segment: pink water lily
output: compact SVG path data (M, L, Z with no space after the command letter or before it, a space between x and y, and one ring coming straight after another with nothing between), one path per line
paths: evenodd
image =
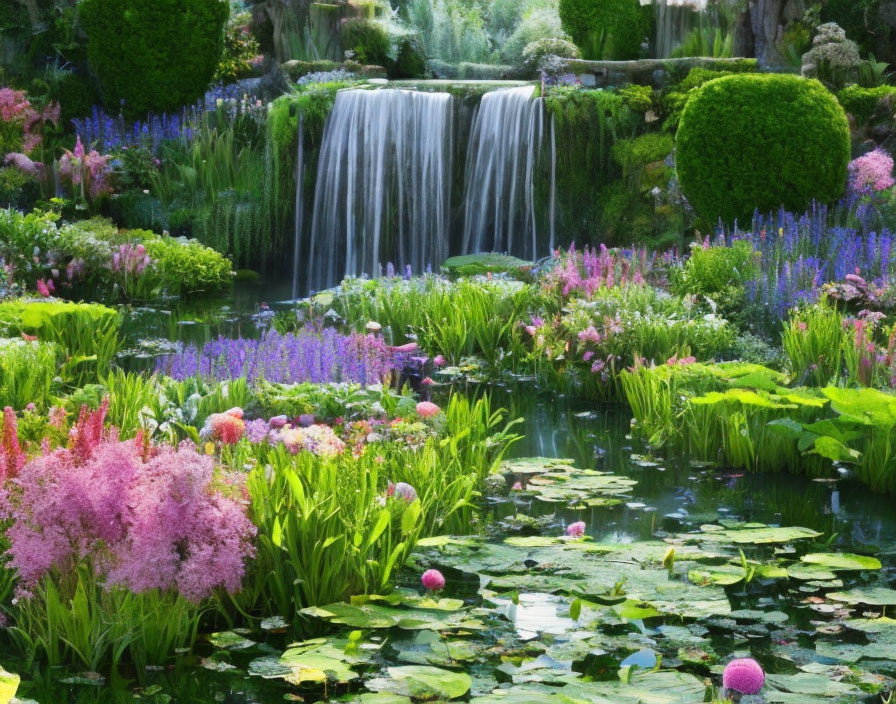
M445 578L440 571L433 569L429 569L422 574L421 582L425 589L431 592L441 591L445 585Z
M578 521L569 525L566 530L566 535L572 538L578 539L584 536L586 528L586 524L582 521Z
M723 674L723 687L728 690L732 690L744 694L756 694L760 692L764 684L765 678L765 673L757 661L751 658L738 658L728 663Z

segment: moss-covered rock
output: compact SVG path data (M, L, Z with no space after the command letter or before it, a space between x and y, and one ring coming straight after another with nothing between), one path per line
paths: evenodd
M442 265L442 270L450 275L470 276L491 273L508 273L519 272L532 267L534 263L499 253L480 253L449 258Z

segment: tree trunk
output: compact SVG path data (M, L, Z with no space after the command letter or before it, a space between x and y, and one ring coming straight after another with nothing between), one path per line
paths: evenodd
M755 53L761 68L773 68L780 67L783 62L776 46L781 34L783 21L782 12L785 4L784 0L751 0L750 5L751 28L755 44Z

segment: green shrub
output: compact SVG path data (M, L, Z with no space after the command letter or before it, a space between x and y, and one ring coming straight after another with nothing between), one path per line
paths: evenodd
M837 95L838 100L846 112L854 116L856 127L862 127L871 119L878 105L884 98L896 94L896 86L885 85L869 88L856 85L850 85L840 91Z
M563 27L582 51L585 59L630 59L638 56L643 38L649 34L649 20L652 6L641 7L638 0L559 0L559 12Z
M663 102L667 117L663 127L673 130L677 129L682 112L692 92L709 81L719 78L738 74L755 72L758 68L754 60L743 60L745 63L734 66L726 64L730 70L716 70L698 67L692 68L688 73L678 84L671 87L665 95Z
M426 56L421 43L416 37L408 36L401 39L399 43L398 50L393 72L396 78L418 78L424 76L426 72Z
M88 54L91 66L98 77L106 107L116 112L122 104L126 113L133 116L174 110L199 98L206 89L215 72L222 54L224 25L229 15L229 4L224 0L82 0L79 6L79 17L88 37Z
M341 38L343 50L355 52L355 59L363 64L383 66L387 67L391 64L389 35L385 28L378 22L362 18L352 18L343 23L341 31Z
M677 138L677 165L682 191L700 216L711 223L720 218L727 223L749 221L755 209L766 212L780 208L801 212L814 200L830 203L843 193L850 154L850 133L845 113L835 99L819 82L790 75L757 74L725 77L706 83L688 101L683 112Z
M232 264L225 256L195 240L154 235L143 240L147 253L153 262L152 268L159 281L160 287L170 295L181 295L191 293L217 291L229 286L233 280Z
M692 295L716 298L721 294L730 297L738 290L742 293L743 286L752 279L756 271L756 256L749 242L737 241L730 246L723 246L704 247L699 245L692 247L691 254L681 268L673 269L670 275L673 291L678 295Z
M649 86L630 84L620 88L617 92L622 98L625 105L634 112L645 113L653 106L653 89Z

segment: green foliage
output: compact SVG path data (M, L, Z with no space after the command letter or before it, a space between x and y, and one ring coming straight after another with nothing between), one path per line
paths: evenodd
M519 356L513 354L516 348L518 327L527 317L537 295L535 288L520 282L503 279L461 279L456 282L448 282L437 276L425 276L406 281L399 279L364 280L348 279L334 292L326 292L311 300L312 309L321 314L332 308L354 328L362 332L367 323L373 321L383 326L385 334L392 344L401 345L414 338L424 350L433 355L442 354L452 365L469 356L478 356L495 365L504 360L512 366Z
M33 402L38 408L45 409L49 402L52 383L56 374L57 362L57 349L54 344L35 341L27 342L21 339L0 339L0 409L9 406L16 410L21 410Z
M653 90L650 86L646 86L634 84L629 84L624 86L617 91L618 95L622 98L624 105L634 112L641 113L646 113L653 105Z
M375 65L389 67L392 62L390 54L391 46L389 35L385 28L378 21L362 18L352 18L345 21L341 27L340 34L343 50L354 52L356 60L363 64Z
M672 57L698 57L729 58L733 57L733 47L734 33L726 32L720 27L699 26L695 28L685 36L681 44L673 50Z
M195 240L154 235L143 240L147 253L153 261L152 268L153 275L159 278L159 288L171 295L179 295L200 292L211 292L223 290L232 283L233 275L231 263L225 256Z
M642 8L636 0L559 0L559 11L564 30L569 34L582 51L585 59L628 59L637 58L642 41L649 32L649 18L652 7Z
M514 437L503 428L503 413L493 411L487 398L472 402L454 395L444 409L444 436L427 440L424 446L415 450L392 442L353 458L350 453L327 459L305 452L290 457L281 447L267 453L270 471L259 465L248 477L254 518L258 527L258 557L241 598L248 608L263 602L268 612L296 615L296 607L330 604L356 594L385 593L420 537L468 530L478 512L474 500L485 478L496 470ZM408 483L417 490L418 499L410 503L398 497L383 500L388 481Z
M782 336L782 346L788 362L791 374L799 383L809 383L814 386L823 386L830 383L836 383L842 374L844 350L848 340L843 317L836 309L823 302L794 312L785 326Z
M848 123L841 107L820 83L794 76L766 74L731 76L706 83L690 98L683 112L677 138L677 165L682 191L701 217L713 224L719 217L726 223L749 221L755 209L766 212L781 208L801 213L815 199L825 203L834 200L843 193L850 154L850 137Z
M538 70L549 57L556 57L574 59L581 58L581 53L576 45L564 39L546 38L534 41L526 45L522 53L522 59L526 66L534 70Z
M733 311L743 302L745 284L753 278L757 270L756 256L749 242L737 241L730 246L719 246L705 247L699 244L692 245L690 257L679 267L671 270L670 277L673 291L679 295L692 295L711 298L717 303L725 305Z
M621 167L624 178L637 187L643 184L644 169L647 165L658 162L663 162L672 152L674 148L674 139L670 134L651 132L635 138L619 140L613 146L611 151L614 161ZM659 183L649 183L648 188ZM665 175L665 170L661 169L661 175Z
M399 42L397 54L393 70L395 77L400 78L416 78L423 77L426 73L426 55L418 38L414 37L404 37Z
M893 34L891 29L887 24L880 22L881 0L826 0L820 7L820 19L821 23L836 22L846 33L848 38L858 43L863 53L873 52L880 46L879 42L886 43L892 41Z
M754 72L758 69L755 63L745 63L740 70L735 70L731 67L727 70L715 70L707 68L697 67L691 69L685 78L676 85L670 87L663 99L664 106L667 116L664 127L673 131L677 130L683 110L691 94L704 84L714 79L744 73Z
M120 346L119 332L122 322L120 314L115 310L102 305L94 304L47 301L7 301L0 304L0 327L6 330L8 334L24 334L36 336L42 341L54 343L67 357L61 375L79 385L97 379L100 373L105 373Z
M837 93L837 98L846 112L854 117L856 126L860 128L869 122L881 101L890 96L896 94L896 87L887 85L868 88L857 85L849 85Z
M632 127L633 113L626 107L622 96L603 90L580 90L565 87L551 89L545 96L546 106L553 119L557 146L556 179L557 211L559 215L558 229L575 242L590 241L601 221L604 201L595 195L595 185L608 182L613 176L611 149L618 135L625 136ZM607 238L608 244L616 244L613 239Z
M218 65L222 51L224 26L229 14L229 4L223 0L155 0L149 3L138 0L83 0L79 5L79 18L88 37L88 54L91 66L98 76L107 108L116 112L122 104L126 114L138 116L151 112L173 111L195 100L204 93Z
M108 589L99 583L89 566L83 565L74 570L73 579L63 580L49 576L35 589L33 597L20 600L16 611L16 626L10 631L13 639L31 659L41 655L49 665L56 666L76 662L92 671L108 666L114 667L127 658L139 669L165 665L178 648L190 648L196 639L201 611L181 597L155 592L135 594L120 588Z
M214 76L215 80L225 83L231 83L252 74L252 61L258 57L261 52L258 41L248 28L251 22L251 14L247 12L232 13L226 25L222 55Z
M320 420L331 420L342 418L347 420L372 418L381 415L390 418L414 415L416 400L407 390L397 391L382 385L362 386L358 384L335 383L323 384L304 383L291 385L262 382L255 390L254 404L265 418L283 415L294 417L309 414Z

